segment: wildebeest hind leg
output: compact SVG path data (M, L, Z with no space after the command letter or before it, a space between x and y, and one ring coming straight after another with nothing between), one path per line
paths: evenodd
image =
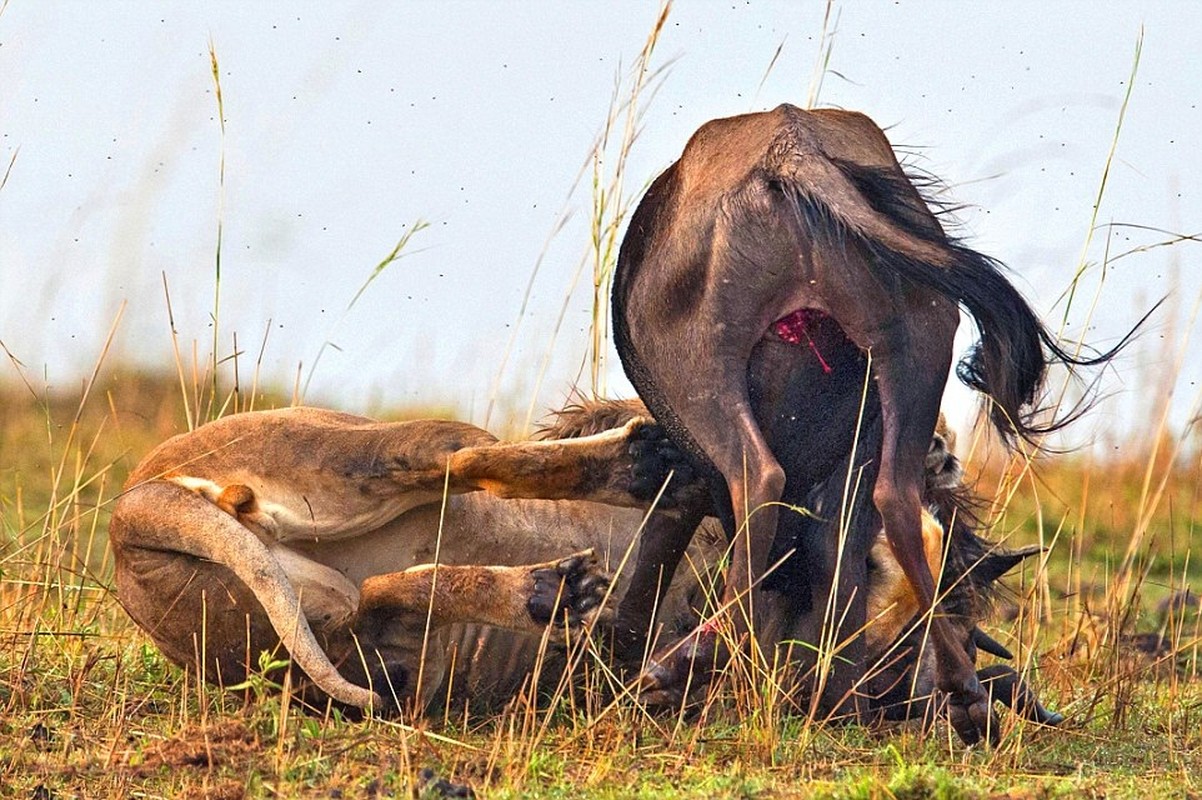
M644 657L648 638L652 632L655 614L661 604L675 573L702 518L703 514L691 509L658 510L650 515L640 535L637 557L633 561L628 588L618 607L614 623L615 651L620 660L629 662Z
M722 605L729 609L733 640L740 641L779 611L769 605L780 600L772 594L761 591L757 584L768 568L768 558L777 527L778 508L774 505L781 499L785 481L784 472L770 450L754 418L743 378L745 367L741 364L718 364L713 372L706 375L694 369L663 382L680 402L667 398L672 414L726 481L734 514L735 529ZM661 704L675 703L692 674L698 685L709 667L720 666L725 656L715 626L703 626L668 651L655 654L639 683L649 703ZM759 642L767 649L769 660L776 642Z
M831 541L826 542L827 553L814 559L821 565L813 590L816 601L801 641L822 643L817 653L801 653L803 661L811 661L814 655L830 655L819 665L825 674L815 676L818 690L812 695L810 711L835 720L864 719L867 712L867 704L862 697L863 691L860 685L864 672L864 637L858 634L865 623L868 579L866 560L855 556L863 551L854 531L849 531L849 542L844 544L844 557L836 561L839 534L832 534ZM863 523L855 518L848 527Z
M883 429L880 466L873 497L883 523L891 550L913 587L923 611L932 608L936 592L935 582L926 561L921 530L921 502L924 462L938 413L946 369L933 369L931 363L920 363L919 353L937 366L947 350L945 363L950 363L950 348L913 334L904 348L873 354L881 401ZM998 729L987 698L964 646L948 619L935 615L930 622L931 642L935 649L939 689L949 694L949 717L959 736L970 745L984 736L995 737Z

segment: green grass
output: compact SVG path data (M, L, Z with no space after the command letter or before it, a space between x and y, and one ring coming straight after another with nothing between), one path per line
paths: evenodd
M729 724L710 723L693 745L682 748L654 734L601 729L586 744L577 737L584 720L565 718L536 754L516 765L495 753L507 733L501 723L486 723L469 731L443 730L462 744L452 744L388 725L323 722L294 713L283 715L269 699L244 708L235 703L197 705L180 674L131 640L103 637L39 656L43 674L58 684L32 690L10 711L0 729L5 790L27 798L40 785L60 795L82 793L92 796L333 796L408 795L419 764L471 781L495 797L775 797L904 798L1180 796L1193 785L1199 764L1198 692L1178 690L1172 697L1150 685L1135 698L1145 710L1139 722L1114 731L1105 720L1008 743L996 751L961 752L938 735L924 737L909 729L874 732L852 729L822 729L811 739L785 737L770 754L760 751Z

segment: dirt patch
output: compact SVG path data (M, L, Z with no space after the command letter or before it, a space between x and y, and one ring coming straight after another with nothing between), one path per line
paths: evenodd
M207 769L243 761L262 750L262 746L258 736L240 721L226 721L204 726L196 726L185 729L171 738L149 745L140 752L140 763L130 764L133 754L125 760L137 776L145 777L164 767L198 767Z
M181 800L243 800L246 796L246 789L242 782L231 781L216 785L191 789L180 795Z

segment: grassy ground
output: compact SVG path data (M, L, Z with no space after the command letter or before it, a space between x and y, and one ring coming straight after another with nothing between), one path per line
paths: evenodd
M128 470L155 442L184 428L185 412L177 379L119 372L97 379L82 407L79 396L48 396L12 385L0 393L0 691L0 797L72 797L413 796L421 768L431 768L492 797L1116 797L1181 796L1202 790L1202 684L1197 679L1198 617L1189 609L1166 615L1157 609L1198 577L1188 547L1201 518L1199 462L1151 454L1125 463L1064 459L1039 466L1038 479L990 462L977 480L982 497L997 498L995 533L1014 545L1040 541L1051 547L1045 562L1027 570L989 628L1030 668L1046 703L1069 716L1063 728L1048 731L1006 719L1002 745L965 751L942 725L927 735L912 725L876 730L816 726L744 691L721 695L697 723L650 719L629 703L611 709L574 695L549 708L519 700L505 713L482 720L355 723L288 710L271 692L218 696L164 660L125 616L112 592L105 536L109 504ZM260 405L279 404L282 398L255 398Z

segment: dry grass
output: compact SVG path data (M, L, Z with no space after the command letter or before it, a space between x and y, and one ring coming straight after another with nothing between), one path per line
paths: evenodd
M302 387L267 395L257 383L257 359L233 345L230 357L220 357L220 215L217 224L212 354L176 345L175 374L156 375L99 369L78 392L51 395L14 361L15 380L0 386L0 757L0 797L398 797L419 794L423 767L467 784L489 797L834 797L881 798L1190 796L1202 771L1202 684L1198 680L1199 616L1182 590L1199 582L1189 546L1202 519L1200 450L1153 408L1144 448L1127 447L1121 460L1082 455L1039 463L981 457L977 485L997 537L1014 546L1038 542L1048 548L1044 559L1016 582L988 629L1011 648L1049 706L1069 716L1057 731L1006 718L999 747L964 751L943 725L926 734L913 725L874 730L817 724L791 707L776 669L761 660L736 659L697 714L651 718L626 694L586 642L570 661L584 677L582 686L548 673L543 694L526 693L489 718L432 718L358 723L300 712L258 681L235 693L216 693L165 661L124 614L114 594L106 534L110 505L134 463L160 440L229 411L285 405ZM660 77L650 64L665 6L627 83L617 83L610 114L590 160L593 208L591 241L578 276L591 266L595 327L581 370L591 391L603 390L607 288L632 193L623 166L638 133L643 91ZM825 29L812 91L816 94L829 61L830 35ZM1175 376L1166 374L1151 394L1167 402ZM393 261L419 222L376 271Z

